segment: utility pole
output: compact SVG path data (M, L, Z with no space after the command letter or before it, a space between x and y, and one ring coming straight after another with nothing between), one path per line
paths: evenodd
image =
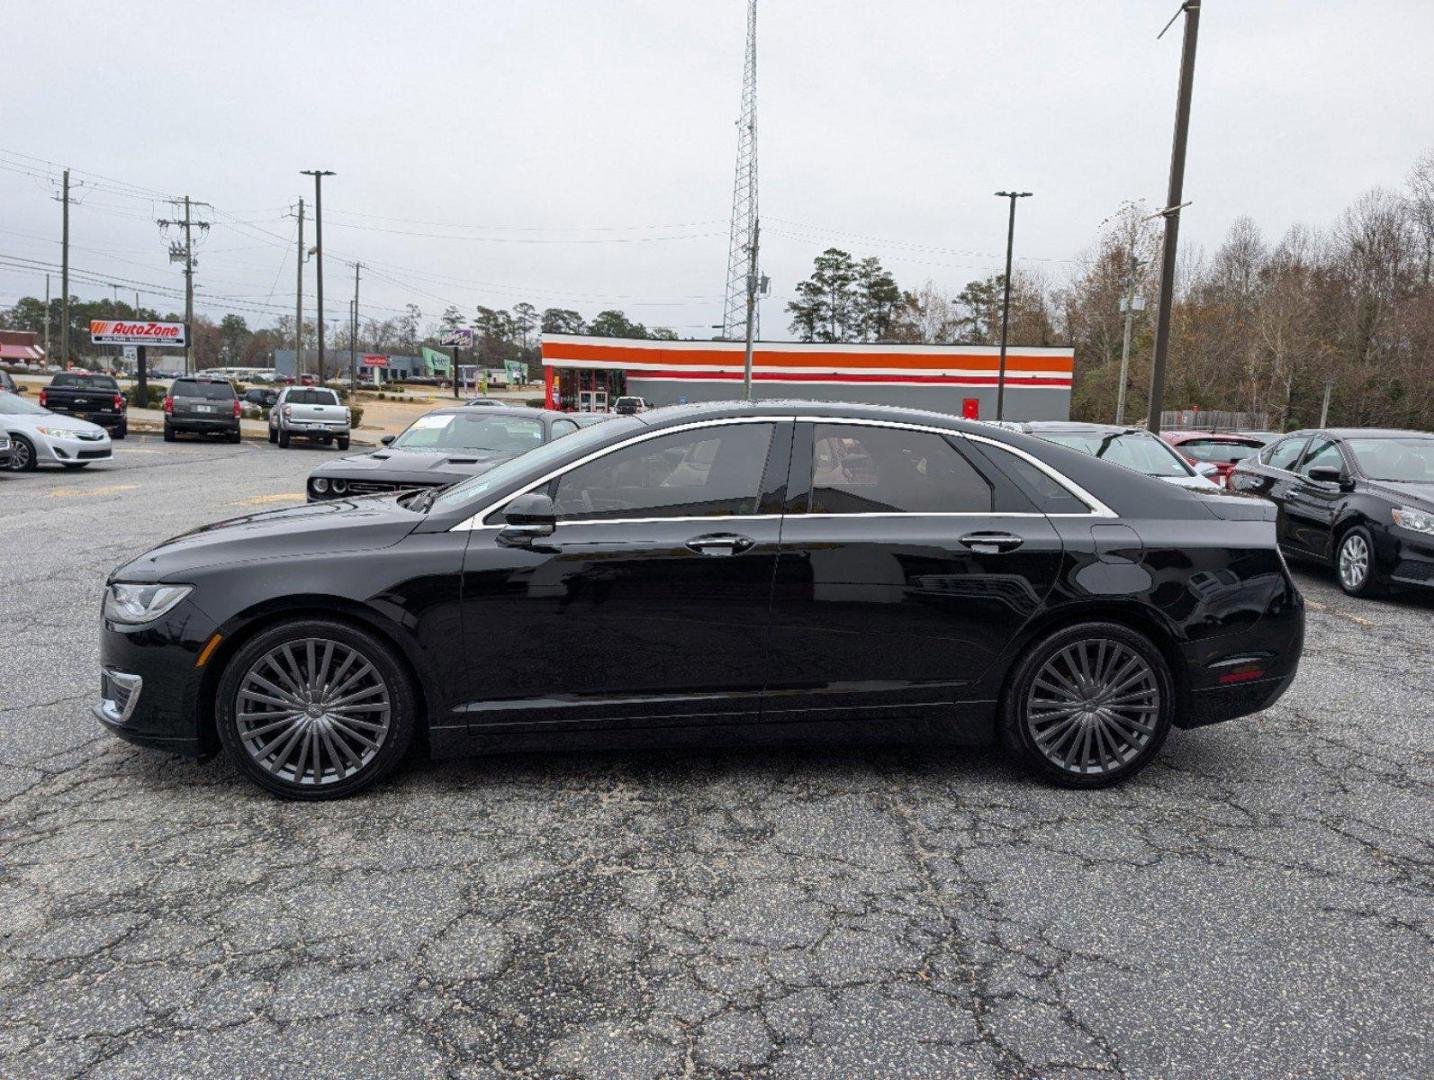
M1185 15L1179 86L1167 200L1162 212L1165 222L1161 277L1147 426L1152 433L1160 432L1174 288L1180 210L1183 205L1183 183L1201 0L1184 0L1180 9Z
M359 299L361 263L355 261L354 268L354 295L352 303L350 363L350 402L356 392L356 347L359 319Z
M43 328L44 338L44 351L47 363L51 361L50 350L51 297L51 281L50 274L46 273L45 278L46 287L45 296L45 315Z
M994 194L1009 199L1008 237L1004 283L1004 293L998 374L996 420L1004 420L1004 405L1009 313L1011 286L1015 211L1017 199L1032 196L1030 192L1002 191Z
M1327 425L1329 409L1331 401L1332 390L1334 385L1334 380L1330 379L1326 379L1324 383L1324 390L1319 427L1324 429Z
M70 292L69 287L69 204L70 172L68 168L63 171L62 194L62 271L61 340L61 356L60 367L68 367L70 355L69 346L70 318L69 309Z
M1129 258L1129 278L1127 291L1124 301L1125 314L1120 377L1115 417L1115 423L1119 425L1124 423L1133 320L1136 309L1136 291L1137 277L1140 264L1135 254L1133 243Z
M306 257L304 242L304 201L301 196L298 205L298 228L296 266L296 310L295 333L295 361L294 376L297 381L303 370L302 357L302 309L303 267Z
M759 221L753 221L747 278L745 328L744 375L744 395L746 400L752 400L753 345L758 278L757 265L760 228Z
M193 294L194 290L193 277L195 262L193 251L192 229L197 227L206 232L210 226L209 222L192 220L192 209L210 204L193 201L187 194L183 199L184 219L159 219L158 224L163 228L173 226L182 227L184 232L184 245L171 244L170 262L180 261L184 263L185 288L185 323L186 327L185 374L192 374L194 369ZM180 202L176 199L175 206Z
M302 175L313 175L315 183L315 210L316 262L316 291L317 313L316 325L317 339L317 383L321 385L324 381L325 342L324 337L323 270L321 184L322 177L336 175L330 170L301 170Z

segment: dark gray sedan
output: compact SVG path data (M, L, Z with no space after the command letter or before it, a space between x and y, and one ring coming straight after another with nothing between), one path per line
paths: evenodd
M492 406L480 409L458 406L434 410L418 418L398 436L384 436L384 446L376 451L324 463L311 474L306 488L309 502L407 489L441 487L474 476L533 448L579 430L579 424L562 412L519 406Z

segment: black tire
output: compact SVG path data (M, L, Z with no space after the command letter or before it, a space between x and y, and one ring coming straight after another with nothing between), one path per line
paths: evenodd
M82 469L88 466L92 462L62 462L63 467L68 470L73 470Z
M112 439L117 440L124 440L127 436L127 423L122 423L112 432Z
M1143 635L1121 624L1089 621L1057 630L1032 645L1017 663L1001 708L1002 735L1030 770L1059 785L1078 788L1102 787L1123 781L1144 768L1159 750L1170 730L1175 704L1173 677L1160 651Z
M229 660L216 692L215 713L219 737L231 761L241 773L273 794L287 799L314 801L344 798L374 785L395 768L408 750L416 720L416 697L409 677L390 646L358 625L327 619L304 619L279 624L259 633ZM287 646L300 676L307 676L309 664L322 669L329 663L323 649L335 645L331 670L340 673L333 686L345 701L357 692L367 704L342 705L343 714L314 715L322 706L287 711L268 704L250 704L259 713L239 711L240 692L258 665L263 676L297 702L293 689L305 687L305 679L291 676L286 684L263 662L266 656ZM362 675L357 686L382 686L382 691L345 688L360 660L372 666L372 675ZM376 722L362 721L363 731L353 718L356 708L369 708L368 717L381 717L387 725L380 737ZM348 669L340 668L338 658L346 649L358 657ZM274 740L291 740L285 747L265 742L266 728L278 729ZM359 734L378 739L376 746L357 741ZM360 765L352 762L355 754L363 755ZM311 661L307 645L316 643ZM281 652L279 663L289 663ZM347 746L348 758L339 752Z
M1375 557L1374 537L1364 525L1355 525L1342 534L1333 554L1332 567L1340 587L1347 595L1364 598L1379 596L1387 592L1387 585L1380 572Z
M337 449L341 451L347 451L350 447L350 438L346 436L339 436L336 440Z
M242 442L242 432L238 431L228 433L227 440L228 442L236 444Z
M278 445L282 448L288 448L290 445L290 436L287 430L280 428L277 437Z
M163 439L167 442L172 442L176 441L176 432L170 425L166 424L163 431Z
M12 471L34 471L37 466L36 452L33 445L26 437L19 435L13 435L12 440L11 462L10 467Z
M271 425L268 429L268 442L271 444L277 444L277 434L275 428Z

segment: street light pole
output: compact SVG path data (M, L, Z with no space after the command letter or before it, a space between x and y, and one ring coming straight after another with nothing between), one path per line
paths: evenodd
M1201 0L1184 0L1181 9L1185 16L1177 110L1166 205L1161 212L1165 220L1165 230L1147 426L1152 433L1158 434L1160 430L1173 299L1180 211L1183 205L1183 183Z
M1023 197L1029 197L1034 193L1028 192L1002 191L995 193L998 197L1009 198L1008 236L1005 271L1003 308L998 377L996 419L1004 420L1004 405L1009 312L1013 254L1013 243L1016 200Z
M317 318L316 322L317 344L317 383L321 385L324 381L324 361L325 357L324 328L322 222L321 181L323 177L335 175L331 170L301 170L301 174L314 176L315 185L316 282Z

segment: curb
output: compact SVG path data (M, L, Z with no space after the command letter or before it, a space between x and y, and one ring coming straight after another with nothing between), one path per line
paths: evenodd
M128 420L127 424L129 432L133 433L163 436L163 424L144 420ZM267 433L261 434L246 433L241 430L241 441L265 444L269 443ZM350 447L370 449L378 445L378 442L351 435Z

